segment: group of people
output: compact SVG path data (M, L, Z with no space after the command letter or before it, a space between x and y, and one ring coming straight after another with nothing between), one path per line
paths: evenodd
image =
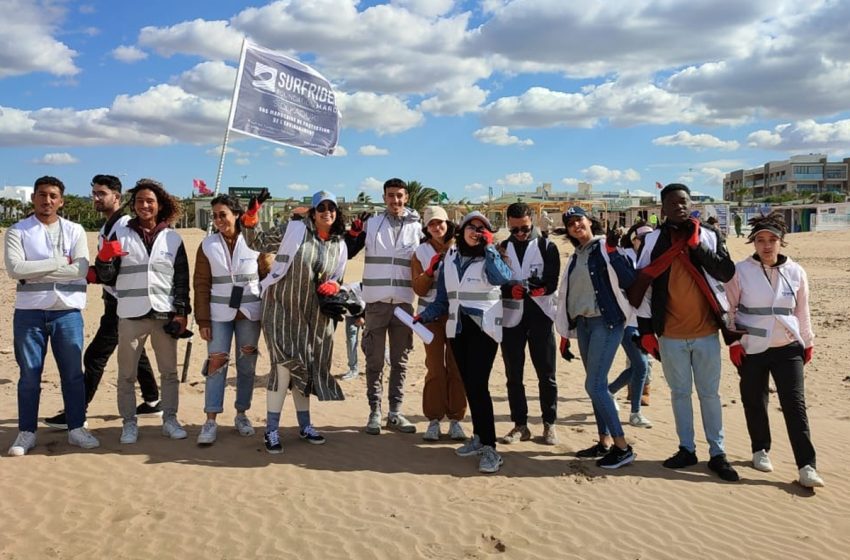
M121 182L114 176L96 175L91 183L95 206L108 219L99 233L97 256L91 264L82 227L59 216L65 185L53 176L35 181L34 213L7 230L6 269L17 282L13 345L20 372L18 387L19 432L8 454L24 455L35 446L40 383L48 341L57 359L65 410L45 422L67 430L70 445L95 448L100 442L86 427L86 413L111 352L118 350L117 390L123 445L138 441L137 415L161 414L163 436L181 440L189 435L178 420L177 339L191 336L187 319L193 308L200 337L208 343L204 365L206 418L196 439L201 446L216 442L232 350L236 350L235 430L243 437L256 433L245 412L251 407L260 332L264 335L271 366L266 392L265 447L269 453L281 453L280 419L287 392L292 392L300 439L312 444L326 443L310 419L310 400L343 400L344 394L331 369L334 329L339 322L362 323L369 411L364 432L376 436L384 429L413 434L417 427L403 414L404 388L413 338L409 322L424 324L434 337L427 345L422 410L429 422L422 439L437 442L448 419L448 438L464 442L455 453L477 459L480 473L497 473L504 461L496 446L532 439L523 376L527 346L538 380L543 445L557 445L557 356L572 361L571 341L576 339L599 436L592 446L575 454L610 470L632 463L637 455L626 439L613 392L630 386L630 425L651 427L640 408L649 370L649 355L659 360L670 389L680 449L663 466L678 469L697 464L691 392L696 385L710 458L708 468L728 482L739 478L726 458L719 392L721 331L738 372L755 468L769 471L768 374L774 377L803 486L822 486L810 437L803 390L803 365L811 359L813 344L805 271L780 252L787 229L777 214L752 219L749 238L757 251L739 264L732 263L719 231L690 217L689 188L675 182L661 190L663 224L635 226L622 240L582 207L570 207L561 218L573 250L562 272L558 246L534 223L531 208L520 202L507 208L508 239L495 243L495 229L485 215L474 210L454 224L442 207L427 207L423 219L408 206L407 183L394 177L383 184L384 212L347 221L332 192L315 192L308 211L268 230L258 227L259 209L269 193L253 196L246 209L237 198L221 194L210 202L215 232L199 245L193 277L194 306L190 304L190 275L184 242L172 227L182 211L179 201L151 178L138 181L122 206ZM504 361L512 429L497 440L489 377L499 347ZM83 356L82 316L88 283L103 284L104 312L100 328ZM345 283L346 262L362 250L365 254L362 279ZM627 352L628 368L611 383L609 373L619 346ZM143 349L150 338L160 376L158 388ZM469 405L473 435L467 438L461 424ZM390 364L384 416L384 363ZM143 402L137 406L135 382L141 385Z

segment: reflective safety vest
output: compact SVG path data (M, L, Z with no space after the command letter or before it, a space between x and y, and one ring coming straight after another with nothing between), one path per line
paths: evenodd
M380 302L413 304L415 298L411 278L411 260L418 245L421 234L421 224L417 221L411 221L404 219L397 238L392 239L392 229L386 214L369 219L366 223L365 257L363 275L363 298L366 303Z
M796 297L802 285L802 269L788 257L786 262L774 268L779 273L775 286L771 286L762 269L762 265L750 257L736 264L736 272L740 288L740 300L736 308L735 319L736 328L747 332L740 340L747 354L757 354L765 351L769 348L773 330L778 324L790 331L801 345L805 345L800 333L799 321L794 314L796 306Z
M130 219L129 215L121 216L107 233L104 229L106 224L103 225L99 231L97 247L99 251L102 247L104 239L105 241L117 227L125 226ZM112 286L103 285L103 290L107 293L116 298L116 289Z
M177 252L183 241L175 230L168 227L157 234L149 256L141 237L135 231L125 225L114 229L124 251L129 253L121 258L121 263L115 285L117 300L117 313L120 318L132 318L144 316L151 310L158 312L173 312L173 287L174 265Z
M499 286L490 284L486 276L484 258L473 261L466 270L462 279L458 275L458 270L455 260L459 258L457 249L453 247L448 252L444 260L443 271L444 281L449 303L448 319L446 325L446 337L455 339L460 310L460 306L470 309L476 309L482 311L481 324L482 330L498 343L502 341L502 316L503 310L501 296L501 290Z
M256 321L262 317L258 265L259 252L250 249L240 233L237 238L231 255L226 242L220 232L203 239L202 249L210 264L211 276L210 314L212 321L223 322L232 321L236 316L238 310L248 319ZM243 287L240 304L238 309L229 306L232 291L235 286Z
M47 281L43 282L36 278L17 283L15 309L45 310L51 308L59 299L67 308L82 309L86 306L86 279L84 277L74 280L64 280L60 282ZM11 226L21 232L21 237L25 258L33 261L51 259L55 258L54 248L46 227L33 215ZM62 254L67 257L75 257L71 253L80 235L84 235L84 230L80 225L59 217L61 232Z
M506 250L512 272L512 280L523 282L533 276L543 277L544 257L540 250L540 243L536 238L529 242L521 265L513 242L507 241ZM518 325L522 318L524 307L524 297L522 300L506 299L502 301L504 309L502 327L512 327ZM529 296L550 319L554 320L556 311L557 291L551 294L540 296ZM544 239L545 247L549 247L549 241Z
M429 266L432 259L438 253L430 243L426 242L419 245L415 251L415 256L419 261L424 272ZM434 282L426 295L418 297L417 313L421 313L429 304L433 302L436 296L436 285L440 272L439 268L434 277ZM441 263L441 269L444 263Z

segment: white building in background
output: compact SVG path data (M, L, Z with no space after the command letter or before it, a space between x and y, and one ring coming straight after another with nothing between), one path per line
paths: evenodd
M31 186L5 186L1 192L0 190L0 198L11 199L17 200L23 203L27 203L31 201L31 196L35 189Z

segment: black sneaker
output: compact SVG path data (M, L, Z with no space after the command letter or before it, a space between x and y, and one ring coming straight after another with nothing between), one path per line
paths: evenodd
M59 413L52 417L45 418L43 421L46 425L52 428L62 430L68 430L66 416L64 411Z
M690 451L683 447L679 447L679 450L672 456L663 462L663 467L671 469L679 469L692 466L698 463L698 459L695 452Z
M311 444L320 445L326 442L325 438L311 425L307 425L303 430L300 430L299 435L301 439L306 441Z
M730 464L727 460L725 454L720 454L710 458L708 465L709 469L717 474L723 481L735 482L741 480L737 472Z
M629 444L626 449L621 449L616 446L612 446L607 454L596 462L597 466L602 468L613 469L632 463L635 460L636 456L632 448Z
M591 447L577 452L574 455L578 458L592 458L603 457L608 454L612 447L607 447L598 442Z
M142 403L137 406L136 412L137 416L162 416L162 411L160 401L158 401L153 405L143 401Z
M279 454L283 452L283 447L280 438L279 434L276 430L274 431L266 431L264 434L264 440L266 451L271 454Z

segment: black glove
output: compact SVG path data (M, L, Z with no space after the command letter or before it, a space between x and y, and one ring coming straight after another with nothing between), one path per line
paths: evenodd
M527 282L529 289L544 288L546 287L546 284L542 277L541 277L536 274L532 274L527 280Z
M616 229L609 229L606 233L606 246L615 248L619 246L620 236Z
M190 338L193 336L193 332L187 329L185 329L181 334L180 331L181 325L175 321L171 321L163 326L163 330L173 338L177 339L186 338Z

